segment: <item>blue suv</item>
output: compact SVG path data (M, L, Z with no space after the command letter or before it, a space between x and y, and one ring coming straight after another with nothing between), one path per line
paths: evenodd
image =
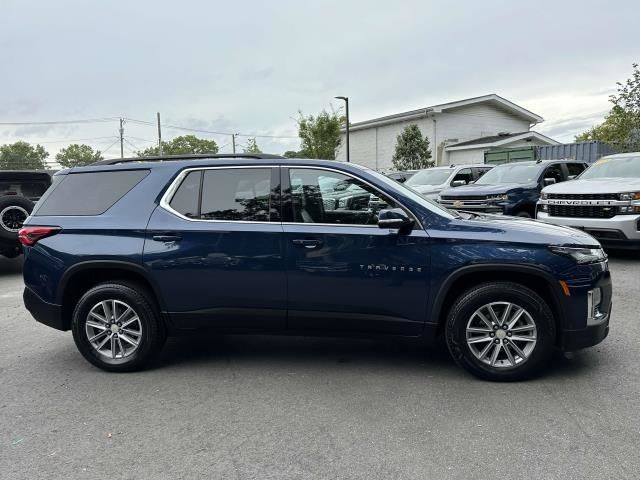
M612 294L608 262L598 242L582 231L512 217L495 219L445 209L391 179L357 165L331 161L286 159L272 156L211 156L118 160L59 172L18 235L24 247L24 303L35 319L58 330L71 330L79 351L88 361L105 370L120 372L143 368L160 350L167 336L203 328L225 333L392 336L443 338L456 362L479 377L492 380L515 380L528 377L546 365L554 348L572 351L599 343L607 336ZM336 185L340 192L352 185L376 198L376 202L336 202L328 185Z

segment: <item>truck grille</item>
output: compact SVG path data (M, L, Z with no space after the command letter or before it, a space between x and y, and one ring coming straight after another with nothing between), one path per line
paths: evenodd
M612 206L611 207L601 206L577 206L555 205L548 205L548 212L550 216L559 217L570 217L593 218L610 218L616 215L617 208ZM593 199L593 195L588 198L582 198L585 199Z
M549 193L547 198L550 199L576 200L617 200L617 194L613 193L597 194L559 194Z

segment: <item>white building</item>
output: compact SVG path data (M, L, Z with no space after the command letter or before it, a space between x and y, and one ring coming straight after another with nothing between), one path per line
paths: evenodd
M417 124L423 135L427 136L431 144L432 156L437 165L480 163L484 162L484 152L494 147L505 148L538 145L550 145L559 144L554 140L529 129L543 121L542 117L495 94L446 103L351 124L350 129L350 161L381 171L392 170L392 161L397 137L406 125ZM337 154L337 160L346 160L345 138L343 129L343 142Z

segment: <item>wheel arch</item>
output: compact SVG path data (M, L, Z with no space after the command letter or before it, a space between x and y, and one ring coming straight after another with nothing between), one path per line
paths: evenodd
M456 299L471 286L492 281L510 281L528 287L540 295L548 304L553 314L557 332L563 331L561 322L564 315L564 310L561 300L560 286L556 279L549 273L537 267L513 264L483 264L462 267L451 273L442 284L435 295L430 314L431 322L437 324L437 335L442 334L449 311Z
M135 283L144 287L149 291L161 312L165 311L164 303L157 287L146 270L141 266L130 261L85 261L74 265L65 272L61 278L57 292L56 303L62 306L62 317L69 328L74 307L84 292L96 285L103 282L120 280Z

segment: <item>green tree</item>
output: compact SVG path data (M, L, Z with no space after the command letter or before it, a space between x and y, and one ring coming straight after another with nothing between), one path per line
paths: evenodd
M0 169L15 169L19 170L34 169L46 169L45 159L50 155L41 145L32 145L23 141L19 141L12 144L7 144L0 146Z
M289 151L285 151L283 155L286 158L300 158L299 156L299 152L291 150L287 150Z
M345 117L335 112L329 113L324 110L316 116L311 115L306 117L300 111L298 122L298 134L301 140L301 149L298 155L303 158L335 159L336 151L341 143L341 127L345 121Z
M613 106L605 118L604 122L575 137L576 141L587 141L596 140L606 142L621 151L637 151L640 147L640 72L639 65L634 63L632 75L623 83L617 81L617 94L610 95L609 100Z
M256 154L263 153L261 149L260 149L257 144L255 136L254 138L249 138L248 137L246 146L243 151L243 152L249 154Z
M88 165L95 162L102 160L103 158L99 150L94 150L91 146L83 144L72 144L65 148L62 148L58 154L56 154L56 160L63 168L72 168L72 167Z
M421 132L417 125L413 124L405 127L401 133L397 136L397 141L392 162L395 169L400 170L422 169L432 167L433 164L429 141L427 137L423 137Z
M166 142L162 142L163 155L205 154L214 154L218 152L218 146L214 140L201 139L193 135L186 135L176 137L170 141ZM136 154L141 157L148 156L155 156L160 155L160 150L158 146L152 146Z

